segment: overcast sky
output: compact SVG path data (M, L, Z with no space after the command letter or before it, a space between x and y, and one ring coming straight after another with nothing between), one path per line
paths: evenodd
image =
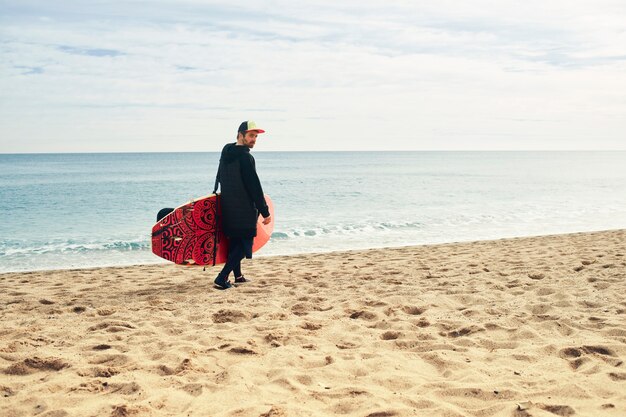
M144 1L0 0L0 152L217 151L228 141L234 141L238 123L251 118L268 131L254 150L406 150L626 149L626 0L474 1L313 0L238 1L180 0Z

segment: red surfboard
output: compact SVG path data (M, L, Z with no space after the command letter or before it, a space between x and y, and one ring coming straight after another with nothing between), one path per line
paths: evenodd
M222 230L221 221L221 204L220 195L213 194L192 201L176 208L156 223L152 229L152 253L164 259L182 265L212 266L225 263L228 255L228 241ZM274 227L274 211L273 204L269 196L265 195L265 199L268 205L272 220L268 225L264 225L262 216L259 216L257 224L257 234L253 243L253 252L257 251L269 241Z

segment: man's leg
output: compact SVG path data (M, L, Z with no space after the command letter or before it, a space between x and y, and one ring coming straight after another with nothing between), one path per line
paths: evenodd
M252 249L254 238L245 238L241 240L241 246L244 257L248 258L252 258ZM238 263L236 268L233 269L235 279L235 283L244 283L249 282L249 279L245 278L241 270L241 262Z
M243 276L242 272L241 271L241 259L237 264L233 266L233 274L235 278L236 279ZM243 260L243 257L242 258Z
M227 261L222 270L218 275L214 282L217 285L222 288L230 288L230 283L228 283L228 276L233 270L237 269L240 274L240 262L245 256L244 250L241 244L241 239L229 239L229 252Z

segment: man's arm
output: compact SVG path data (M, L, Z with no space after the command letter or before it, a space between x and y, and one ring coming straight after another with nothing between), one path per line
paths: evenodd
M241 158L240 162L242 178L249 195L254 202L257 208L264 218L270 217L269 209L265 200L263 190L254 166L253 165L251 155L246 155Z

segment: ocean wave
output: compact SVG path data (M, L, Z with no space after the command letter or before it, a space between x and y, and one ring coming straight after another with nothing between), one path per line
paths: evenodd
M53 239L46 241L40 241L0 239L0 256L11 257L23 257L52 254L67 255L75 254L79 255L112 252L120 252L151 251L151 241L147 236L138 238L113 238L105 240L72 239ZM378 232L391 231L399 231L419 228L423 226L421 222L364 222L325 224L304 224L277 230L272 234L271 239L278 241L284 240L331 239L335 236L352 236L356 237Z
M69 239L53 239L46 241L38 241L7 239L0 240L0 255L8 259L24 259L30 257L46 255L57 255L65 257L78 256L95 256L108 253L151 252L151 241L147 236L138 238L115 238L104 240L94 240L73 238ZM276 230L270 238L275 241L297 240L304 241L311 239L321 240L352 236L356 238L387 231L400 231L419 228L422 226L421 222L365 222L337 223L333 224L305 224Z
M280 229L272 234L271 238L277 240L297 239L308 238L325 238L333 236L362 235L378 232L392 231L415 230L422 228L425 224L421 221L405 222L391 222L366 222L328 225L312 227L309 225L284 229Z
M60 239L43 242L32 242L12 240L8 240L0 241L0 256L27 256L31 255L56 254L66 255L71 254L81 254L97 252L108 252L112 251L123 252L150 250L151 246L150 242L147 238L139 240L120 240L98 241L79 241L75 239L59 240Z

